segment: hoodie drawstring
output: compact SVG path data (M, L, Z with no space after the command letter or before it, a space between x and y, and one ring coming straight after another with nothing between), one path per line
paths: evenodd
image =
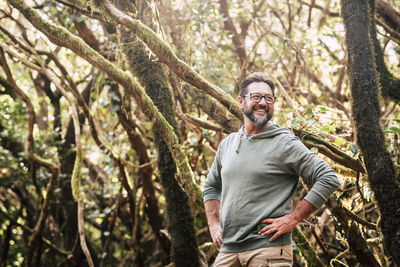
M239 149L242 141L242 133L239 137L239 141L235 152L238 153L239 153Z

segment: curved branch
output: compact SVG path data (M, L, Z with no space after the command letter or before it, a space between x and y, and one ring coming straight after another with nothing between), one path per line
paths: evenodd
M348 212L341 203L334 203L334 200L326 203L330 208L332 213L340 223L340 227L345 231L349 245L350 251L355 255L362 266L381 267L381 266L376 259L373 253L369 248L358 227L350 218Z
M375 20L377 23L379 25L383 27L387 33L389 33L390 36L387 36L389 39L395 42L399 45L400 45L400 32L393 30L390 26L385 23L383 19L379 16L375 16Z
M76 153L75 161L71 179L71 184L73 197L77 201L78 205L78 229L80 241L81 248L85 255L87 260L90 267L94 267L94 264L85 240L84 219L84 207L85 199L84 194L80 191L81 185L81 173L83 161L83 154L81 140L81 135L79 117L78 113L77 108L72 100L67 93L60 84L53 79L46 69L42 69L42 73L44 73L53 83L67 101L70 106L74 128L75 137Z
M310 266L317 267L321 267L325 266L321 261L321 260L318 256L315 250L310 243L303 233L299 230L297 226L293 228L293 238L295 242L302 254L307 260L308 265Z
M313 134L300 130L292 129L296 136L300 138L306 146L310 148L313 147L317 147L319 152L323 154L331 159L336 162L344 166L359 172L365 173L365 169L359 160L353 158L331 144L323 140L317 136Z
M209 121L203 120L192 116L188 114L182 113L180 114L178 114L182 119L190 123L202 128L209 129L214 131L227 132L221 126Z
M375 5L374 7L372 2L369 12L369 22L370 28L369 26L370 38L371 38L374 50L376 69L379 74L378 79L381 85L381 89L382 95L391 99L395 101L400 101L400 79L396 77L390 72L385 63L384 58L383 52L380 44L377 38L375 23ZM379 9L379 3L378 5L378 11ZM382 2L381 0L377 3ZM376 20L379 22L379 19Z
M241 65L247 61L247 56L246 51L244 47L244 37L245 37L244 33L247 32L248 25L246 24L242 24L242 30L241 34L243 34L243 35L239 35L229 13L229 9L227 0L221 0L219 1L220 5L220 11L221 13L224 17L224 29L232 34L232 41L235 47L236 52L239 58Z
M230 133L233 132L238 131L241 125L241 121L234 116L228 113L226 108L214 98L207 94L201 91L194 87L188 85L184 86L184 90L190 95L195 103L218 124L226 131Z
M378 229L377 225L373 223L369 222L362 218L358 216L350 210L343 206L340 207L344 210L348 217L352 219L362 225L370 229L377 231Z
M231 96L226 93L220 88L209 82L192 69L189 65L177 57L169 45L162 40L158 35L145 25L122 12L109 2L105 0L94 0L95 5L103 9L104 11L104 15L107 16L111 23L123 25L127 27L143 41L154 54L156 54L160 61L168 65L170 69L176 73L178 77L209 94L219 101L233 114L239 119L242 120L242 112L237 104Z
M382 0L377 0L376 3L376 9L377 13L375 18L379 17L382 19L377 20L378 24L384 27L387 32L399 41L400 41L399 35L400 29L400 13L393 8L390 3L387 2Z

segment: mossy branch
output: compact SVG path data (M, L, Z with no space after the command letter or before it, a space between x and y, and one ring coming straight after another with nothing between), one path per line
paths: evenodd
M36 70L44 75L54 84L57 89L66 99L71 108L75 134L76 152L74 167L71 179L72 193L74 198L78 203L78 224L81 243L82 248L90 266L94 266L93 261L91 257L85 241L84 228L84 217L79 211L83 211L84 201L84 196L80 190L81 174L83 153L80 138L81 135L80 130L79 118L77 109L74 103L58 81L44 66L43 62L38 57L37 61L40 65L40 67L24 59L16 53L11 53L16 57L21 59L22 62L29 67ZM94 121L90 115L86 105L77 89L72 86L73 90L78 98L78 102L82 104L83 102L83 108L91 126L93 137L100 147L103 147L98 137ZM56 180L53 180L48 183L47 195L53 191L55 186ZM30 241L33 245L37 238L37 234L35 231ZM38 221L38 225L42 224L45 217L41 214ZM28 252L26 264L29 265L31 258L31 252ZM49 204L49 198L44 203L43 207L47 208ZM15 83L13 87L17 87Z
M358 216L350 210L343 206L338 206L345 212L349 218L366 227L373 230L377 231L378 229L377 225L373 223L369 222L362 218Z
M188 114L180 113L182 114L178 114L183 120L187 122L202 128L207 129L211 129L209 130L224 132L225 130L221 126L210 121L200 119L192 116Z
M99 7L104 11L103 13L112 24L119 25L117 24L123 25L130 29L133 33L137 35L162 62L169 66L170 69L175 72L178 77L209 94L215 98L221 103L233 114L239 119L242 120L242 112L234 99L220 88L209 82L203 77L196 72L185 62L178 58L170 46L165 42L153 31L148 27L140 22L125 14L108 1L100 0L94 0L95 7Z
M315 250L310 243L303 233L299 230L297 226L293 229L293 238L302 255L306 260L309 267L320 267L324 266L324 265L319 258Z
M370 37L372 42L373 48L373 52L375 60L376 70L379 74L377 78L380 84L380 89L383 96L391 99L396 102L400 100L400 79L392 74L389 70L385 62L383 53L382 48L378 39L377 40L376 25L375 27L376 22L380 23L384 28L388 31L388 30L382 20L379 19L375 13L375 1L369 1L369 27ZM385 4L381 1L377 1L378 8L382 13L382 8ZM397 35L400 41L400 35L398 32Z
M243 118L239 119L228 112L226 108L219 102L214 98L193 86L189 85L182 86L186 92L190 95L195 103L207 114L216 122L223 127L226 132L230 133L238 131L242 123Z
M307 147L317 147L319 152L323 154L331 159L336 162L344 166L359 172L365 173L365 169L359 160L353 158L342 151L333 145L323 140L317 136L313 134L300 130L292 129L296 136L298 136Z

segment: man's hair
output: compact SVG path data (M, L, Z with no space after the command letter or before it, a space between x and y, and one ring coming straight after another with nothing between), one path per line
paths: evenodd
M251 83L256 82L263 82L267 84L271 89L274 96L275 96L275 88L274 84L270 78L267 73L259 72L256 72L249 74L243 81L240 88L239 94L242 98L247 92L247 88Z

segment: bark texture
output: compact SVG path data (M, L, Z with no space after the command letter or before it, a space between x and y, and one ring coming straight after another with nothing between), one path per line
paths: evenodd
M379 74L378 78L381 86L381 91L383 96L390 98L394 101L400 101L400 79L396 78L388 69L384 61L384 57L382 49L377 37L375 23L375 5L374 0L369 0L370 7L369 14L370 35L372 39L375 55L375 59L377 71ZM378 10L383 6L387 7L388 3L383 3L383 1L378 1ZM398 19L400 22L400 17Z
M159 154L158 168L160 173L161 182L165 191L169 223L168 228L172 238L172 260L176 266L194 266L199 265L198 250L193 224L193 220L187 196L175 179L177 173L175 163L166 143L155 128L155 140ZM146 91L153 100L158 109L165 117L170 124L176 129L176 123L174 113L174 108L171 89L169 87L168 82L159 63L150 60L144 46L138 40L134 41L129 39L129 32L121 32L121 43L131 45L124 45L123 49L130 69L138 78L141 84L145 87Z
M187 195L186 194L176 180L177 170L174 160L165 141L160 134L157 129L154 129L155 141L159 154L158 169L160 174L161 182L165 192L167 208L167 213L169 221L168 229L172 239L172 260L177 267L184 266L199 266L199 255L196 238L194 230L193 219ZM119 29L119 38L128 68L137 78L153 101L156 106L176 132L175 109L173 99L172 91L169 85L168 79L163 70L161 64L150 57L143 43L132 34L129 30Z
M400 266L400 190L394 165L385 146L385 142L383 133L379 123L380 115L380 107L378 99L378 82L374 55L373 42L370 37L369 18L370 7L367 0L358 1L342 0L342 14L346 30L346 43L348 50L348 70L351 84L351 88L353 100L353 112L357 130L357 136L358 142L363 154L370 184L376 198L381 215L380 226L385 239L385 246L389 254L393 256L393 260Z

